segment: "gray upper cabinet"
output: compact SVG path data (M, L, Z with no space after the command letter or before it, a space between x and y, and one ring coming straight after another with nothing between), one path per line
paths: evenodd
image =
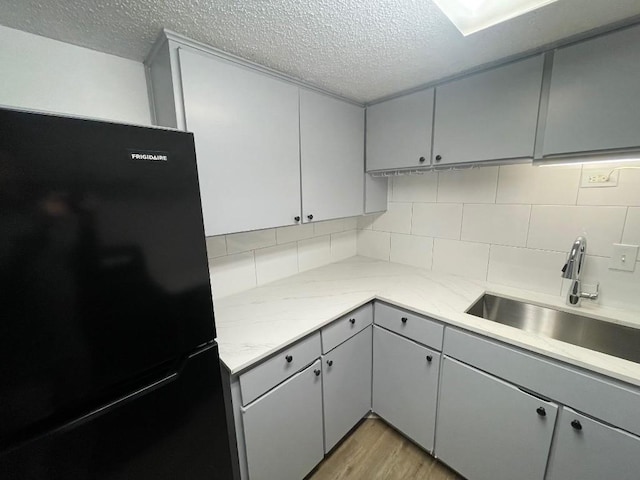
M497 379L445 356L442 362L442 367L438 406L436 452L437 457L467 478L474 480L518 479L523 480L543 480L552 439L558 407L552 403L541 400ZM567 476L565 480L583 478L578 476Z
M300 149L302 184L302 221L319 221L363 214L364 182L364 108L318 93L300 89Z
M473 75L436 87L436 97L433 158L434 165L463 163L506 159L533 158L542 81L544 57L539 55L534 57Z
M366 167L367 171L416 167L428 165L431 152L432 125L433 119L434 89L428 89L396 98L367 107L366 118Z
M298 87L224 60L179 48L179 57L186 129L194 133L206 236L293 224L300 211L300 179L298 101Z
M640 438L606 425L584 416L568 408L564 408L559 416L556 438L549 466L548 480L565 480L569 479L592 480L637 480L640 470Z
M544 156L640 147L640 27L634 27L557 50L554 55L543 149Z

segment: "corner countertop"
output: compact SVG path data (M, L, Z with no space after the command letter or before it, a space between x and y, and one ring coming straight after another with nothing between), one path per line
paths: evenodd
M463 313L486 292L544 305L634 327L640 328L640 314L586 303L581 308L573 308L566 305L563 297L546 295L416 268L362 257L353 257L346 260L309 271L235 295L214 301L220 358L232 375L238 374L290 344L351 311L361 305L376 299L428 316L439 321L635 385L640 387L640 364L544 337Z

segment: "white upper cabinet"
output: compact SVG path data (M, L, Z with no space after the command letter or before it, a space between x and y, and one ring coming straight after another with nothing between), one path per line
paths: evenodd
M302 179L302 222L317 221L359 215L363 214L364 204L364 108L312 91L300 89L300 156Z
M554 55L543 149L544 156L585 152L591 152L640 147L640 27L634 27L557 50Z
M194 133L206 236L293 224L300 211L300 180L298 102L298 87L227 61L184 49L178 49L186 129Z
M366 118L366 167L367 171L408 168L428 165L431 152L431 145L434 101L434 91L432 88L411 94L399 97L367 107Z
M434 165L463 163L506 159L533 158L543 72L543 55L537 56L473 75L436 87L433 160Z

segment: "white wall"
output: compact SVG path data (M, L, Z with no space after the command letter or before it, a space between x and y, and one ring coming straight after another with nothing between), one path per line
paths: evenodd
M136 124L150 125L151 121L144 69L142 63L98 52L16 30L0 26L0 105L83 116Z
M387 214L359 218L358 254L394 262L407 264L555 295L565 295L569 281L561 279L560 271L572 243L578 235L586 234L588 255L583 276L585 290L591 287L588 283L601 282L601 304L640 310L640 261L632 273L608 269L613 243L640 244L640 170L620 170L618 187L608 188L580 188L581 175L591 169L606 170L629 163L541 168L525 165L476 168L468 170L433 172L423 175L394 177L391 183Z

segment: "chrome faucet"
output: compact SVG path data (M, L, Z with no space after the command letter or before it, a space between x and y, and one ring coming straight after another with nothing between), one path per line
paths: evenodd
M562 269L562 277L571 280L571 284L567 296L567 304L573 306L580 306L583 297L592 300L596 300L599 295L599 283L597 284L595 293L582 292L580 276L585 258L586 254L586 248L587 242L586 237L580 236L573 242L567 261Z

